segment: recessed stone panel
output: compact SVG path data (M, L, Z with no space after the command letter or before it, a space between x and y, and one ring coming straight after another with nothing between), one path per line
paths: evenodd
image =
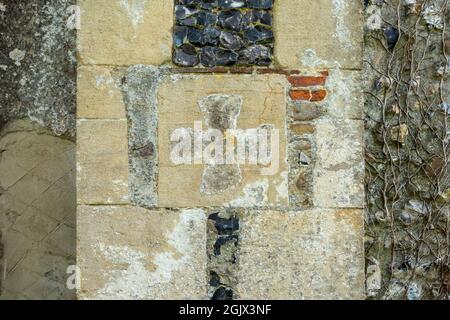
M286 77L279 75L198 75L165 80L158 89L158 115L159 127L158 131L159 161L158 190L158 205L162 207L217 206L248 207L287 205L287 175L285 118L286 110L285 91ZM278 130L279 136L277 142L280 150L274 151L271 163L275 169L268 174L263 172L271 167L266 164L258 162L252 164L247 156L245 163L237 165L210 163L206 161L195 162L194 151L190 164L173 162L174 142L170 140L174 133L184 131L189 137L189 147L194 148L194 131L196 122L204 132L214 128L228 142L234 142L227 129L235 129L244 131L268 127ZM207 149L203 148L201 154Z

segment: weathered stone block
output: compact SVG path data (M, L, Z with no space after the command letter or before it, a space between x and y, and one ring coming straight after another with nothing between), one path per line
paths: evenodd
M363 210L345 210L315 209L310 211L290 212L264 211L251 212L242 219L240 235L240 249L237 294L240 299L364 299L364 258L363 235Z
M287 205L286 123L286 103L285 88L287 81L283 75L204 75L200 76L182 76L165 80L158 89L158 115L159 127L158 131L159 163L158 206L165 207L218 206L249 207ZM173 132L183 127L188 132L194 132L194 121L200 121L203 131L213 128L225 133L227 129L253 129L267 125L279 130L279 151L273 153L273 164L278 161L278 167L269 175L263 175L261 171L264 166L251 164L247 161L237 167L228 165L208 167L205 163L174 164L170 156L174 145L170 139Z
M81 288L78 293L81 299L203 299L207 298L206 215L201 209L175 211L167 210L153 211L127 206L80 206L78 212L78 237L77 262L81 269Z
M160 65L171 60L173 13L173 1L127 0L78 0L81 10L81 27L78 33L79 64L120 65L145 64Z
M77 128L77 191L78 203L83 204L125 204L129 203L128 179L128 154L127 131L127 120L79 120Z
M354 119L363 120L363 115L364 97L363 92L361 75L359 71L351 71L336 69L335 70L331 70L325 86L328 92L327 98L323 103L323 108L327 110L327 117L331 118L346 119Z
M125 108L121 91L119 87L120 79L120 73L115 69L97 66L82 66L78 68L78 79L77 86L78 90L77 99L77 119L125 119Z
M363 208L364 204L364 186L363 182L364 172L363 147L363 132L364 128L363 121L353 120L322 120L316 123L316 129L315 138L317 146L317 158L314 170L314 203L317 207L330 208Z
M283 1L275 1L274 10L275 48L275 59L282 67L291 68L337 67L346 68L362 68L362 27L363 23L362 8L362 2L358 0L307 0L303 1L293 0L285 0Z

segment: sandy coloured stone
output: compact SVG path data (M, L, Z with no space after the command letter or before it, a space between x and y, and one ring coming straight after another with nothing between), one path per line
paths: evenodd
M317 156L316 165L314 169L314 202L315 206L323 208L364 208L364 183L363 136L364 126L363 121L357 120L322 120L316 124L316 130L315 137L317 145Z
M125 204L129 203L128 177L128 153L127 130L127 120L78 120L77 131L77 200L79 204Z
M129 0L79 0L78 3L81 9L81 25L78 35L79 64L120 65L145 64L160 65L171 60L173 13L173 1Z
M362 44L363 36L362 27L363 23L362 2L358 0L307 0L303 1L293 0L285 0L283 1L275 1L274 8L275 50L274 57L280 66L287 68L337 67L358 69L362 68ZM307 56L313 54L312 59L303 59Z
M187 76L174 79L168 79L163 82L158 90L158 115L159 127L158 131L159 161L158 206L165 207L218 206L248 207L261 206L287 205L287 180L285 116L286 112L286 103L285 88L287 81L283 75L205 75L203 76ZM206 131L209 127L204 114L200 107L201 103L207 96L224 95L239 96L242 101L242 105L235 128L240 129L253 129L265 125L270 125L279 130L279 156L274 158L279 160L279 168L275 170L273 175L261 175L262 165L240 164L241 178L239 183L233 183L234 187L212 194L202 193L202 179L205 168L205 164L174 164L171 158L171 152L173 145L170 140L171 135L176 129L185 128L193 131L195 121L202 121L202 130ZM226 116L221 120L216 117L216 121L228 121Z
M0 256L0 264L4 274L1 282L2 290L0 299L47 299L51 294L54 299L74 299L74 292L67 289L65 281L67 267L75 263L75 226L71 223L75 218L76 191L75 182L75 144L69 140L56 137L48 130L24 120L16 120L8 123L0 133L0 149L2 150L0 160L0 217L1 243L4 252Z
M149 210L127 206L79 206L77 223L78 235L77 262L81 270L81 288L78 292L79 299L207 299L206 215L201 209L181 210Z
M118 72L110 67L92 66L80 66L77 73L78 77L77 88L78 88L77 101L77 119L125 119L125 108L121 91L119 85Z
M363 210L349 210L315 209L309 211L289 212L267 211L254 211L244 216L241 222L240 239L238 282L237 293L239 299L287 299L297 300L308 299L364 299L364 258L363 235Z

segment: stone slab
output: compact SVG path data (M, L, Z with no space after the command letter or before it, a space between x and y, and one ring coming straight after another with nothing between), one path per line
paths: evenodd
M81 289L77 292L80 299L190 299L203 299L207 297L206 217L203 211L199 209L178 211L172 210L153 211L127 206L80 206L78 210L77 228L78 232L77 262L81 270Z
M287 81L283 75L202 75L171 78L162 83L157 93L159 127L158 131L159 163L158 206L165 207L217 206L249 207L264 206L287 205L286 124L285 126L286 104L285 86ZM178 128L194 128L194 121L201 121L203 130L209 127L205 120L205 114L199 106L199 102L207 97L218 94L242 98L242 106L236 122L236 129L249 129L268 124L279 130L280 134L279 143L280 148L279 157L279 168L271 175L265 176L261 174L261 165L241 164L241 180L234 188L221 192L206 194L201 191L202 181L205 168L204 164L174 164L170 157L172 145L170 141L171 134Z
M127 120L78 120L77 125L77 201L81 204L125 204L129 203L128 177L128 154L127 131Z
M120 80L120 71L114 68L97 66L79 66L77 76L78 76L77 87L78 91L77 98L77 119L125 119L125 107L121 91L119 87Z
M240 244L237 296L241 299L271 300L336 299L364 299L364 258L363 235L363 210L346 210L316 209L308 211L290 212L268 211L254 211L243 218L239 238Z
M148 64L153 65L160 65L171 60L172 33L173 19L173 1L159 0L155 1L149 0L79 0L78 4L81 9L81 25L78 35L79 64L116 65Z
M363 1L355 0L285 0L275 1L274 10L275 48L275 59L280 67L291 68L338 67L348 69L362 69L362 64L363 16L362 11Z

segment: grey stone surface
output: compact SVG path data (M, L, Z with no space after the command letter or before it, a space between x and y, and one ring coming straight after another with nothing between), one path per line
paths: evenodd
M71 14L69 7L76 4L76 0L50 0L27 1L1 0L4 9L1 13L0 24L0 37L2 41L0 48L0 84L2 91L0 98L0 127L10 119L26 117L50 129L57 135L65 135L73 138L75 134L76 84L76 30L69 28L67 23Z
M129 68L124 75L122 88L128 121L128 131L130 178L130 194L132 203L139 206L150 208L157 205L157 191L156 187L158 164L158 146L157 144L158 136L157 132L158 120L156 116L157 112L157 103L156 92L159 82L165 73L164 69L149 66L137 65Z

